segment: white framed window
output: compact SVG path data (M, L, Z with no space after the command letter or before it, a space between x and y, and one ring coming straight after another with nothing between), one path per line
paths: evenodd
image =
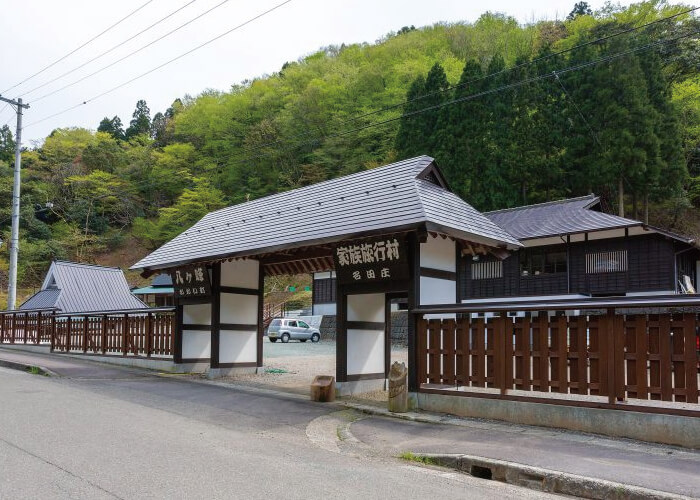
M474 280L486 279L503 278L503 261L488 261L486 262L473 262L471 265L471 279Z
M600 252L590 253L586 254L586 274L593 274L619 272L626 272L628 269L628 265L627 250L617 250L619 251Z

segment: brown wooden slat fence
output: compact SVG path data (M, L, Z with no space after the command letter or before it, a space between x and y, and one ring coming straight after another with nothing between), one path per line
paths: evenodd
M565 315L562 308L558 315L546 313L526 313L525 317L510 317L502 312L486 319L465 314L456 319L425 319L420 315L417 323L418 381L422 389L470 391L479 388L496 388L501 396L515 390L537 393L555 393L592 396L605 396L611 404L626 400L655 400L698 404L698 384L699 362L697 345L700 328L700 315L696 312L648 314L643 313L617 314L613 308L594 314Z
M81 353L171 357L173 353L173 338L175 330L175 313L173 308L148 309L123 311L111 311L77 314L61 314L52 310L30 311L8 311L0 312L0 343L19 344L50 345L51 351Z

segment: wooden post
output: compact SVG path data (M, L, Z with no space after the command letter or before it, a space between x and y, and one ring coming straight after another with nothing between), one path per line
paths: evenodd
M182 355L183 339L182 334L183 312L183 306L179 303L176 307L176 312L174 320L174 323L171 328L171 351L173 354L174 363L178 364L182 364Z
M65 346L65 352L70 352L72 345L72 317L68 315L66 323Z
M16 313L12 313L12 319L11 338L10 343L13 344L15 343L16 331Z
M86 353L88 349L88 341L89 327L88 316L84 316L83 319L82 342L82 347L83 353Z
M146 346L145 344L146 353L147 357L151 357L152 347L152 330L153 328L152 313L149 312L146 318L145 331L146 336L145 340Z
M103 315L102 317L101 334L101 351L103 355L106 354L107 348L107 327L108 323L107 319L107 315Z
M55 317L56 312L54 311L53 311L51 316L50 335L50 352L54 352L55 348L56 325L56 315Z
M40 344L41 339L42 327L42 314L40 310L37 314L37 324L35 342L36 345Z
M605 337L606 339L605 346L602 348L606 350L607 370L607 375L608 385L607 383L608 400L609 404L616 404L615 363L617 345L615 345L615 309L608 309L605 318Z
M127 356L128 352L128 337L129 333L128 314L124 314L122 325L122 350L123 356Z

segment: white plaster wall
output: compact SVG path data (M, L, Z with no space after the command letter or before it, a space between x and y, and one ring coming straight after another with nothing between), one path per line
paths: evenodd
M255 260L238 260L234 261L224 262L221 265L221 286L230 286L244 288L258 289L259 271L259 262Z
M220 335L220 350L219 359L220 363L232 363L257 362L257 332L234 331L228 330L221 330Z
M183 336L182 357L185 359L193 359L210 358L211 350L211 331L183 330Z
M452 281L421 276L420 281L420 305L439 304L455 304L457 299L456 290L456 282Z
M347 346L347 372L349 375L360 374L384 373L385 369L384 363L385 359L385 354L384 331L362 330L348 329L347 334L348 345Z
M358 321L385 322L385 296L381 293L371 294L347 295L347 321Z
M448 238L436 237L429 237L426 242L420 244L420 266L423 267L453 272L456 272L456 246L454 241Z
M258 301L258 296L252 295L236 294L222 293L220 303L220 323L252 324L257 324L258 318L258 313L257 309Z
M196 304L192 305L183 305L183 324L211 325L211 304Z
M326 303L322 304L313 304L313 315L336 315L337 308L335 303Z

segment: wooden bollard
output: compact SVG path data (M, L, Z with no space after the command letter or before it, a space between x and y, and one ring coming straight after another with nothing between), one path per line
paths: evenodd
M333 376L320 375L315 377L310 387L310 396L312 401L323 402L333 402L335 399L335 380Z
M404 363L394 362L390 368L389 377L389 388L388 409L392 412L406 412L408 408L407 391L407 369Z

